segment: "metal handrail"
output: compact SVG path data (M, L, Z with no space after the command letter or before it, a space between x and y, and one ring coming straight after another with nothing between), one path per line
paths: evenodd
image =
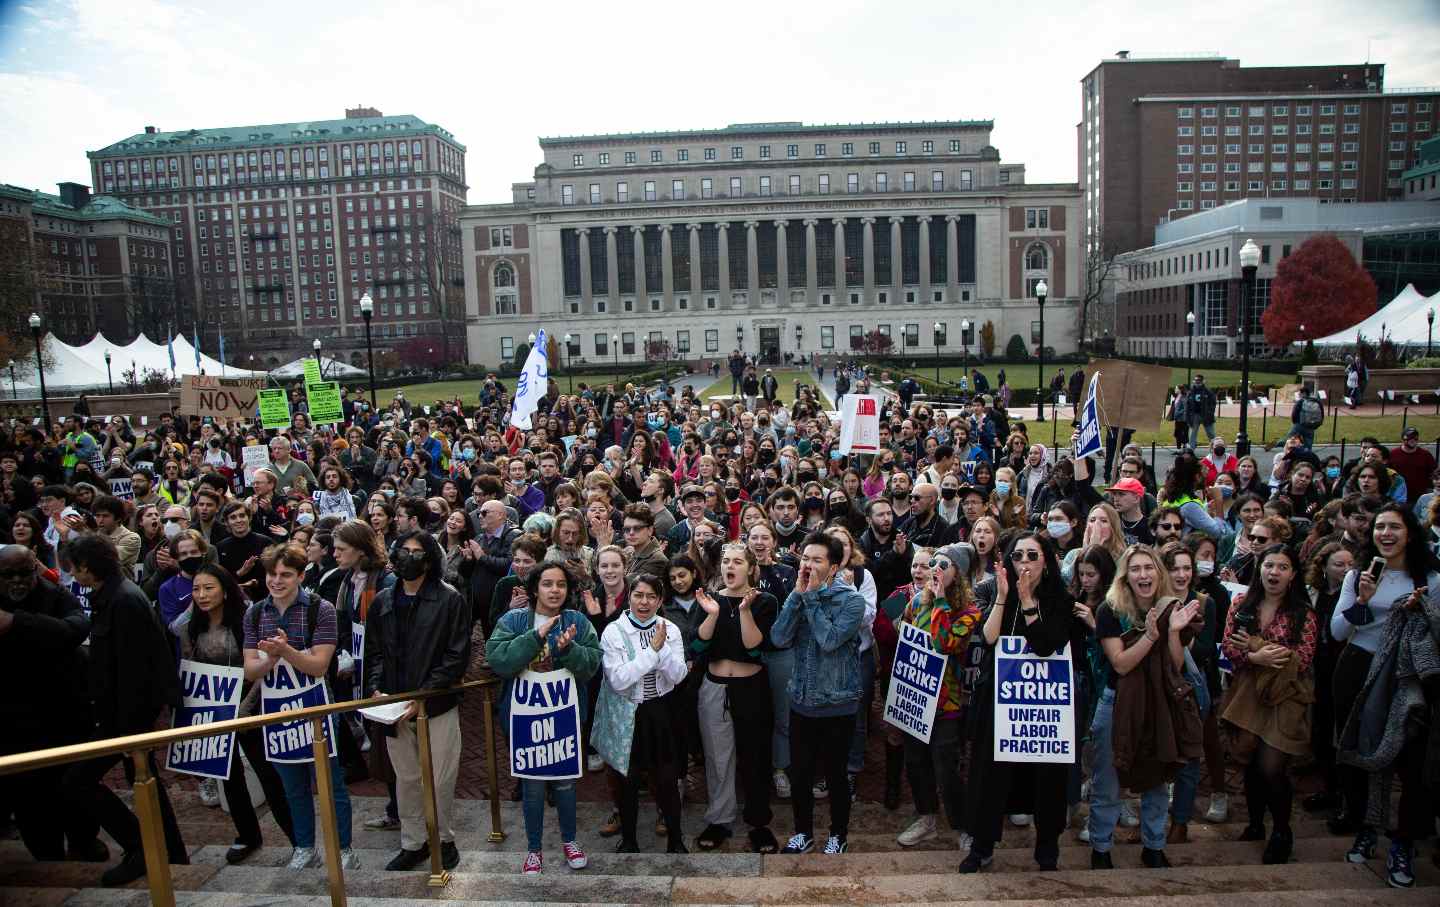
M430 865L429 887L445 887L451 876L442 863L426 700L478 688L483 696L491 828L488 840L496 844L506 839L501 823L492 705L498 678L464 682L445 689L399 693L214 722L203 725L149 732L40 750L0 757L0 776L118 754L129 755L135 768L134 802L141 833L149 889L153 907L174 907L175 901L156 778L150 769L149 755L153 750L181 741L242 732L270 725L308 719L311 723L317 794L321 802L320 823L328 858L326 862L332 906L346 907L343 871L339 856L339 836L324 725L330 716L379 705L413 700L419 704L416 720L422 794L425 806Z

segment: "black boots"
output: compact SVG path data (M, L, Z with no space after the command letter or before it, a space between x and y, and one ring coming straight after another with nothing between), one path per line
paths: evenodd
M894 811L899 808L901 797L901 788L904 763L904 746L886 746L886 779L883 806L890 811Z

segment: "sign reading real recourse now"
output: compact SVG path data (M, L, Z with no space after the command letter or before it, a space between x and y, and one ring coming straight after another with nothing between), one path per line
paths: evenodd
M997 641L994 691L994 760L1012 762L1044 762L1073 763L1075 758L1074 686L1068 645L1046 658L1035 654L1022 636L1001 636Z
M264 378L234 378L200 375L185 375L182 379L180 410L181 414L218 419L252 419L256 413L258 392L266 385Z

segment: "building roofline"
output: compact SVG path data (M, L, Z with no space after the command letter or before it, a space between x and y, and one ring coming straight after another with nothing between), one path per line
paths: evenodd
M134 134L97 150L87 152L88 159L173 152L314 143L347 142L382 136L436 135L454 144L463 152L466 148L447 130L412 115L388 116L325 120L262 125L243 125Z
M543 148L581 143L674 140L705 138L726 138L799 134L821 134L845 132L884 132L944 129L994 129L994 120L943 120L939 121L884 122L837 124L805 124L800 121L788 121L732 124L721 128L690 130L674 130L605 134L542 136L537 140Z
M130 221L168 228L174 225L171 221L134 207L111 195L92 195L84 208L77 209L64 203L58 195L6 184L0 184L0 196L30 204L34 213L81 221L102 221L113 220Z
M1440 95L1440 88L1407 90L1402 92L1391 91L1295 92L1280 91L1267 93L1225 94L1211 94L1140 96L1134 99L1136 103L1154 103L1212 101L1271 101L1279 99L1298 100L1375 99L1409 97L1429 91Z

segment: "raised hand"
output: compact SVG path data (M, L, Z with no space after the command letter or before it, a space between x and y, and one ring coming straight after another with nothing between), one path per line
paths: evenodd
M535 633L542 642L547 638L559 619L559 615L551 617L535 629Z
M1159 630L1160 608L1153 607L1146 613L1145 622L1145 633L1152 641L1159 638Z
M758 596L759 591L752 588L742 599L738 606L741 611L748 610Z
M1172 614L1169 625L1169 631L1173 634L1178 634L1194 621L1201 612L1201 605L1198 599L1192 599L1191 601L1175 609Z
M587 589L582 593L583 601L587 614L594 616L598 616L602 613L600 604L596 599L592 591Z
M1079 619L1093 631L1096 627L1096 619L1093 610L1087 603L1078 601L1073 604L1072 612L1075 617Z
M1009 586L1009 578L1002 562L997 558L994 567L996 591L996 604L1003 607L1008 596Z
M718 615L720 608L719 603L706 591L702 589L697 589L695 594L697 603L701 606L702 610L708 615Z
M661 651L665 645L667 634L667 623L664 619L657 621L656 630L652 638L651 645L653 649L657 652Z
M902 555L906 553L908 541L906 535L902 532L897 532L893 542L893 550L898 554Z
M562 652L566 651L575 638L577 633L577 627L573 624L559 635L555 648L557 652Z

